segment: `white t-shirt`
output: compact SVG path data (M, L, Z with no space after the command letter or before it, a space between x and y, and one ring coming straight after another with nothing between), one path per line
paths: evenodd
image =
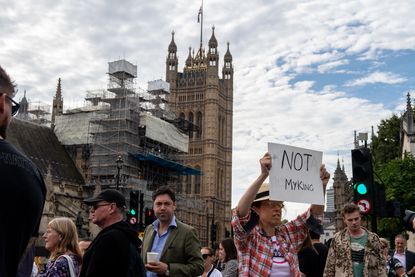
M272 236L271 238L273 246L274 251L272 267L270 277L291 277L292 273L290 269L290 266L288 262L283 255L279 252L280 246L276 238L276 236Z
M206 275L206 276L213 277L223 277L222 273L218 270L215 267L214 269L212 264L210 271L209 269L209 271ZM201 277L202 277L202 275L198 276Z
M396 250L393 256L395 258L399 260L404 268L405 270L406 268L406 262L405 251L403 254L397 253Z

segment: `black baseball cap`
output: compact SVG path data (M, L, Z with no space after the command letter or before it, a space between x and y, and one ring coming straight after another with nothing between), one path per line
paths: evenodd
M98 202L103 201L105 201L109 203L116 203L117 207L122 208L126 208L126 203L125 198L119 191L111 189L107 189L100 192L97 196L87 199L84 200L84 203L91 206Z

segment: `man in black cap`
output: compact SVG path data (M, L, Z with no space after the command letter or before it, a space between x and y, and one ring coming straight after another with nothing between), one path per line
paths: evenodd
M117 276L121 277L134 276L145 276L145 270L139 253L139 249L141 242L138 238L137 234L123 219L124 211L126 207L125 198L121 193L116 190L107 189L101 192L97 196L84 201L87 205L91 206L89 218L102 229L86 251L83 257L83 262L80 277L94 277Z

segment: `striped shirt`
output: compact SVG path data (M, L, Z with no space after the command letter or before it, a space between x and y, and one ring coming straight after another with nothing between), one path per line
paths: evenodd
M271 237L266 236L264 232L258 225L259 218L257 214L252 211L245 217L239 217L237 208L232 211L232 225L235 236L235 244L238 250L239 272L239 276L249 277L250 276L256 277L261 276L267 277L271 274L273 258L273 245ZM276 238L280 247L279 252L283 255L290 266L293 277L300 277L299 263L297 254L301 247L308 233L308 229L307 220L310 216L310 209L295 219L283 225L276 227Z

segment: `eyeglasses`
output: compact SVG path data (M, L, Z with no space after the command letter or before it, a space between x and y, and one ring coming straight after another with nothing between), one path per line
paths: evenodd
M203 259L206 260L208 256L209 257L213 255L210 254L202 254Z
M113 203L106 203L104 204L99 204L101 205L97 204L94 205L90 208L96 210L100 207L104 206L108 206L112 204Z
M12 110L11 114L12 116L16 115L20 107L20 104L15 101L10 97L6 94L6 98L12 102Z

